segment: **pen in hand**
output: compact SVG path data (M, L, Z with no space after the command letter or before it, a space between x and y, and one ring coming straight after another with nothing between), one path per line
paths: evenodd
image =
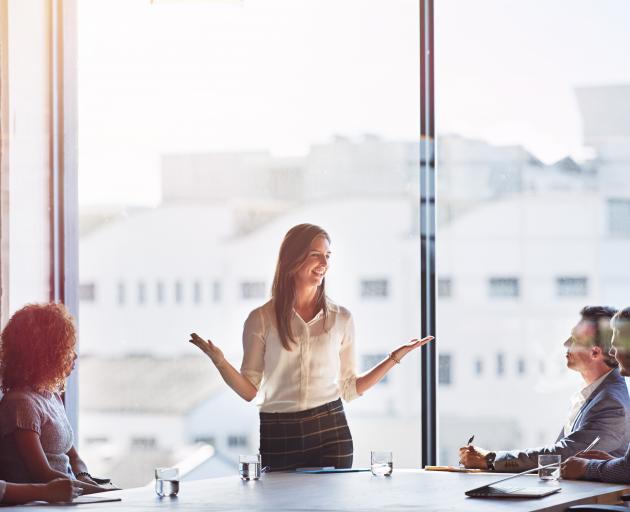
M561 464L562 467L570 460L578 457L583 453L590 451L600 440L600 436L597 436L593 441L592 443L588 445L585 449L580 451L564 460Z
M469 439L466 445L468 447L470 447L472 442L473 442L475 435L473 434ZM464 465L460 458L459 463L459 465L462 467L464 467Z

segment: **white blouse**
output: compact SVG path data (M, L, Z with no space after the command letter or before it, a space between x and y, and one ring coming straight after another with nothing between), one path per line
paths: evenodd
M311 321L305 322L294 310L291 324L293 335L297 343L291 343L291 351L283 348L276 326L275 314L272 300L251 312L244 325L243 338L244 353L241 372L258 390L256 403L261 412L295 412L314 408L337 399L341 396L344 400L349 401L359 396L356 389L355 348L355 337L354 324L350 311L328 301L328 318L324 330L324 316L321 310Z

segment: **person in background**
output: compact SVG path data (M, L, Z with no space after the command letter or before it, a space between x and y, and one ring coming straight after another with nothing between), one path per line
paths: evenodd
M58 478L44 484L18 484L6 482L0 480L0 503L9 504L23 504L35 501L45 501L50 503L71 502L73 498L79 495L82 491L68 478Z
M555 443L541 447L510 451L490 451L471 445L460 448L460 459L466 468L490 469L501 472L520 472L537 467L538 455L550 454L561 455L563 459L573 455L585 448L599 435L600 439L598 446L619 456L624 453L630 441L630 400L627 387L617 367L617 362L609 353L612 335L610 320L616 312L613 308L598 306L586 306L580 312L581 318L572 330L569 338L564 343L568 368L580 373L585 386L573 396L568 417Z
M566 462L563 468L562 477L569 479L582 479L614 483L630 483L630 444L625 454L620 457L602 450L594 450L582 453ZM630 306L616 313L611 322L613 332L611 353L620 365L621 373L624 377L630 377Z
M381 379L410 352L429 342L433 337L412 340L395 348L388 356L370 370L358 376L355 367L355 331L352 315L347 309L334 303L326 295L325 278L330 265L330 237L322 228L311 224L301 224L289 229L281 245L273 283L271 300L251 312L244 325L243 340L244 354L240 372L230 364L216 345L193 334L191 341L209 356L227 384L243 399L251 401L257 396L260 413L260 451L263 465L273 471L294 469L305 466L332 466L336 468L350 468L353 460L353 443L341 399L349 401L363 394Z
M85 493L93 493L116 489L110 485L100 485L92 478L74 446L73 432L67 417L60 393L74 367L76 335L73 319L65 307L59 303L28 304L12 315L0 335L0 371L1 387L4 395L0 403L0 478L14 483L45 483L60 478L72 479L73 483Z

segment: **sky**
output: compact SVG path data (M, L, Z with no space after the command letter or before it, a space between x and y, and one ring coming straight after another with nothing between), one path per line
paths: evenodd
M416 140L419 122L418 0L153 0L80 0L78 4L79 156L79 199L82 206L110 204L156 205L160 196L159 163L163 153L265 150L279 156L305 154L311 144L326 142L335 134L356 137L369 133L392 139ZM548 163L569 154L579 159L585 154L581 141L581 122L573 90L576 85L630 83L630 67L623 65L630 51L630 37L625 28L630 20L630 3L620 0L436 0L436 114L438 134L455 133L499 144L521 144Z

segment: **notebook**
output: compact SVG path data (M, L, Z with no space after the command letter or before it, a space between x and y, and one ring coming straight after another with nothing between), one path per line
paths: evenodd
M91 504L106 503L122 501L121 498L100 496L102 497L92 496L79 496L71 502L55 503L36 503L39 505L44 504L56 506L71 506L85 504Z

